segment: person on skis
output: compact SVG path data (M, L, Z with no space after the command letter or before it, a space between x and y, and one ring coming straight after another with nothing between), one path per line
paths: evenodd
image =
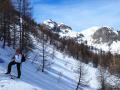
M10 74L11 73L11 69L13 65L16 65L17 66L17 70L18 74L17 78L20 78L21 74L21 69L22 57L22 53L20 49L18 49L20 48L16 49L16 52L13 58L12 57L12 61L8 64L7 71L5 74Z

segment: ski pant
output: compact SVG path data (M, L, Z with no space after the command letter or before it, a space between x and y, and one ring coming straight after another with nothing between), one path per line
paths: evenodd
M11 71L12 66L16 64L17 68L18 75L19 79L21 75L21 63L15 62L16 61L11 61L8 65L7 73L10 73Z

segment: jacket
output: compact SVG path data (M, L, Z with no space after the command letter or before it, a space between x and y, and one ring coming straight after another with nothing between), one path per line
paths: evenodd
M15 62L20 63L21 63L22 55L20 54L16 54L14 57Z

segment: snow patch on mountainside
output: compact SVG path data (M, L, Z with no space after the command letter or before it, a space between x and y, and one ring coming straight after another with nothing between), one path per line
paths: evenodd
M87 38L85 39L90 38L92 37L92 35L101 27L96 26L89 28L81 31L81 33Z
M87 41L87 45L92 46L93 42L92 44L93 40L93 37L92 39L93 34L101 27L95 26L90 28L80 31L82 32L79 32L85 36L81 39L85 40L83 41Z
M70 31L67 33L59 33L60 37L73 37L71 38L76 37L77 33L78 32Z
M44 24L49 26L51 29L55 27L55 25L52 20L47 20L43 22Z
M66 36L66 35L69 36L69 35L72 35L71 32L72 28L67 25L65 25L64 23L58 23L50 19L49 20L46 20L42 23L45 27L46 28L52 31L52 32L57 33L62 37L62 36ZM69 34L69 35L66 34ZM73 32L74 33L74 32ZM74 35L73 35L74 36Z

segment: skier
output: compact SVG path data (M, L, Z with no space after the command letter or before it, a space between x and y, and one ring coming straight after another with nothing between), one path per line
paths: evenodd
M12 61L8 64L8 66L6 74L10 74L11 72L11 70L12 66L16 64L17 68L18 75L17 78L20 78L21 74L21 69L22 57L22 53L20 49L18 49L20 48L16 49L16 52L13 58L12 57Z

